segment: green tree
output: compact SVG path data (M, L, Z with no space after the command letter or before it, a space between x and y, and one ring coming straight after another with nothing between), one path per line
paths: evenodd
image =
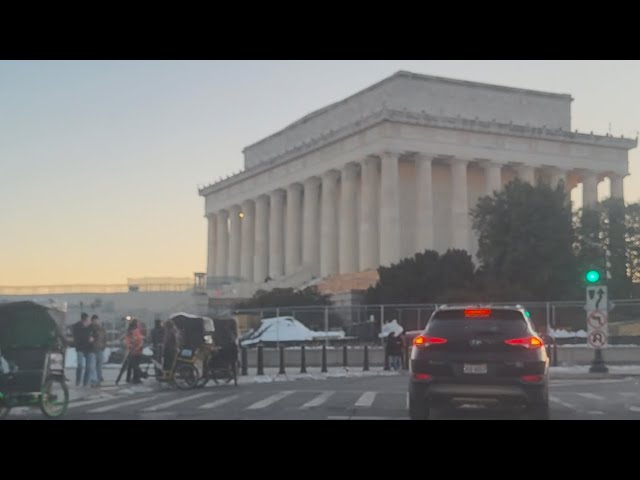
M438 303L456 301L469 301L476 300L478 293L475 287L475 267L469 254L462 250L449 250L441 255L431 249L411 257L404 258L396 264L378 269L379 280L375 286L368 289L365 295L365 304Z
M640 203L635 203L627 206L625 210L625 233L626 255L627 277L636 284L640 283Z
M330 296L321 294L316 287L310 287L303 290L298 290L291 288L276 288L270 291L258 290L251 299L238 305L237 308L241 309L262 308L270 308L294 306L320 306L331 305Z
M473 227L479 238L478 258L482 264L480 273L487 293L493 300L549 300L575 298L578 294L579 277L576 260L573 250L574 240L571 205L562 185L555 188L545 184L534 186L516 179L491 196L482 197L472 211Z
M634 205L626 207L621 199L607 199L596 206L582 209L577 212L574 218L574 222L576 233L575 249L580 269L582 273L594 268L599 270L604 275L608 274L609 278L603 277L610 289L610 295L620 298L625 298L631 296L632 284L632 265L638 249L637 242L640 231L636 229L640 220L634 217Z

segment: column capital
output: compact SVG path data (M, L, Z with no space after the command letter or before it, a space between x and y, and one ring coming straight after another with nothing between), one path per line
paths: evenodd
M398 151L394 150L384 150L384 151L378 154L381 160L390 159L399 159L403 152Z
M433 162L437 156L438 155L430 153L422 152L417 152L414 154L414 158L418 161L429 161Z
M261 203L268 202L269 198L269 195L267 194L262 194L253 199L256 204Z
M335 181L339 178L340 172L336 170L332 169L327 171L322 174L322 179L324 180Z
M317 186L320 184L321 180L320 178L316 176L312 176L307 178L303 180L303 184L305 188L309 188L312 187Z
M274 190L269 193L270 198L280 198L284 197L285 193L285 190L281 188L279 188Z
M242 202L241 205L242 210L245 210L253 207L255 202L255 200L253 199L247 199Z
M233 206L229 207L229 213L232 215L236 215L240 213L241 211L241 206L239 205L231 205Z
M583 179L592 178L597 178L599 174L597 171L588 169L575 169L575 172L579 174Z
M553 165L546 165L541 168L551 174L567 174L570 170L570 169L558 167Z
M505 162L501 162L491 159L477 159L476 162L485 169L498 167L502 168L506 166Z
M357 164L353 162L349 162L342 167L341 172L343 179L348 180L353 180L357 177L358 171L358 166Z
M302 184L298 182L294 182L294 183L289 184L286 188L287 193L294 191L300 192L302 190L303 186Z
M222 209L218 211L214 214L219 218L224 218L228 216L229 212L229 210L227 209Z
M376 156L372 155L369 155L359 161L361 167L364 166L377 166L377 165L380 160L380 158Z
M455 157L451 156L453 157L450 157L446 158L447 163L448 163L453 166L453 165L466 166L470 163L470 159Z

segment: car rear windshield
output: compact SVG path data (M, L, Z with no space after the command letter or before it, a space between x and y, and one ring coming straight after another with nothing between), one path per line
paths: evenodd
M445 310L437 312L429 322L427 330L430 335L437 336L447 336L453 333L458 335L484 333L490 333L510 335L525 335L528 331L528 325L522 312L515 310L498 309L490 310L490 313L485 312L483 316L466 317L464 308L459 310Z

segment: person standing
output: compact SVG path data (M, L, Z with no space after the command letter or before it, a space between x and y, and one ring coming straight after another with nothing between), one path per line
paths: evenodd
M139 328L137 319L133 319L130 323L124 341L126 347L128 351L129 364L133 375L132 383L137 384L141 383L142 373L139 366L143 351L144 345L144 339Z
M155 325L151 332L151 338L153 353L153 358L158 362L160 362L162 355L161 349L162 347L164 335L164 330L160 319L155 319Z
M81 320L72 326L72 333L77 360L76 377L76 387L83 386L88 386L92 375L92 367L96 367L89 362L93 356L93 339L89 316L87 313L81 312Z
M386 347L387 351L386 354L388 355L390 366L394 370L399 370L401 367L402 352L404 343L402 339L394 334L396 333L392 331L388 334L387 338Z
M107 337L107 333L98 316L95 313L91 318L92 335L94 339L93 345L96 358L95 381L95 385L100 386L104 381L102 367L105 360L104 356L106 347Z

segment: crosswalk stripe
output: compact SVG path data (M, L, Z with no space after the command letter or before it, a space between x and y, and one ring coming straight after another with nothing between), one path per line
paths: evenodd
M604 397L591 393L585 392L587 393L576 393L580 396L584 398L601 401L605 400L604 399Z
M620 395L624 397L640 397L640 393L632 392L621 392Z
M251 405L246 410L253 410L262 409L267 407L273 404L294 393L294 391L282 391L273 395Z
M408 420L408 418L402 417L397 417L375 416L328 416L327 419L330 420Z
M114 400L115 396L108 396L110 397L105 397L94 399L82 401L79 401L71 402L68 407L70 409L80 407L97 404L106 402Z
M209 403L204 404L201 406L197 408L201 409L212 409L230 402L235 400L241 396L239 395L232 395L230 396L224 397L222 398Z
M635 406L631 406L630 405L629 410L633 412L640 413L640 407Z
M155 396L151 397L147 397L113 404L107 406L94 409L89 411L89 413L102 413L114 410L121 407L133 405L149 401L155 399Z
M375 401L376 395L378 393L369 391L370 392L364 392L357 401L356 400L355 406L360 407L371 407Z
M327 391L318 395L311 400L307 402L300 407L301 409L305 409L319 406L325 403L336 391Z
M566 402L565 402L557 397L553 396L550 396L549 399L553 402L558 403L558 404L570 409L575 409L575 406Z
M206 392L180 398L170 401L154 405L149 407L142 410L146 412L151 412L159 410L166 408L200 398L211 395L211 392Z

